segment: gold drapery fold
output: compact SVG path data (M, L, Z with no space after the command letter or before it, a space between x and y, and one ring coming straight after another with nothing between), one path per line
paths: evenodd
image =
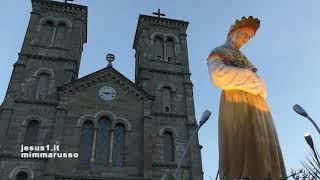
M274 179L278 179L286 176L286 172L280 147L276 131L268 105L262 97L239 90L223 90L221 96L220 102L219 123L219 169L220 178L226 177L235 178L243 178L248 177L251 179L264 179L270 176Z

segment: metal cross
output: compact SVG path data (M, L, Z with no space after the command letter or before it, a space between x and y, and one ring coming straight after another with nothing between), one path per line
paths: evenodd
M112 62L113 62L115 58L114 54L110 54L110 53L106 55L106 59L108 62L108 68L109 66L112 67Z
M160 17L161 16L165 16L165 14L160 13L160 9L159 8L157 12L155 12L151 13L158 16L159 19Z
M66 4L67 3L69 2L67 1L75 1L73 0L64 0Z

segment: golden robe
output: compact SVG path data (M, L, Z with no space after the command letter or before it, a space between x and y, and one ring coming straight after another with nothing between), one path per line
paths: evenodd
M267 104L265 100L266 96L266 87L264 82L256 73L252 71L253 66L250 62L241 52L226 45L223 45L213 50L209 56L208 61L208 65L210 76L214 84L223 90L221 96L220 102L219 121L219 175L221 180L223 177L236 178L246 178L262 180L267 178L278 179L286 176L286 172L280 147L275 127Z

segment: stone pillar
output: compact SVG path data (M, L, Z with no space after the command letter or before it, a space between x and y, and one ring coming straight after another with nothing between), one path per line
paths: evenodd
M65 118L66 118L67 110L66 103L67 105L67 94L60 92L59 95L60 96L60 100L58 105L56 108L56 119L53 134L53 140L52 138L50 142L49 140L51 146L54 145L61 145L59 146L63 149L62 145L61 147L62 142L63 130ZM58 166L58 159L50 158L49 158L47 162L45 171L47 175L48 174L55 173Z
M150 101L146 102L144 102L144 107L143 126L143 132L144 132L143 137L143 141L144 161L144 178L152 178L152 148L153 142L152 137L153 129L153 119L151 115L152 111L152 102Z
M6 138L5 136L8 129L8 125L11 118L12 112L13 109L5 107L3 109L1 106L0 111L0 129L1 127L0 134L0 152L4 151L3 150L3 148L6 143L5 144Z

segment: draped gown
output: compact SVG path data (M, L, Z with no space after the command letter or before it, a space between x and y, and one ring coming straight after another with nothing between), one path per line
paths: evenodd
M222 90L220 101L219 117L219 121L218 125L219 129L219 172L220 178L226 177L235 178L265 179L269 177L273 179L278 179L286 176L286 172L280 147L275 127L266 100L266 87L264 82L256 73L252 71L253 66L249 60L238 50L227 45L223 45L214 49L210 54L208 58L208 68L212 82Z

